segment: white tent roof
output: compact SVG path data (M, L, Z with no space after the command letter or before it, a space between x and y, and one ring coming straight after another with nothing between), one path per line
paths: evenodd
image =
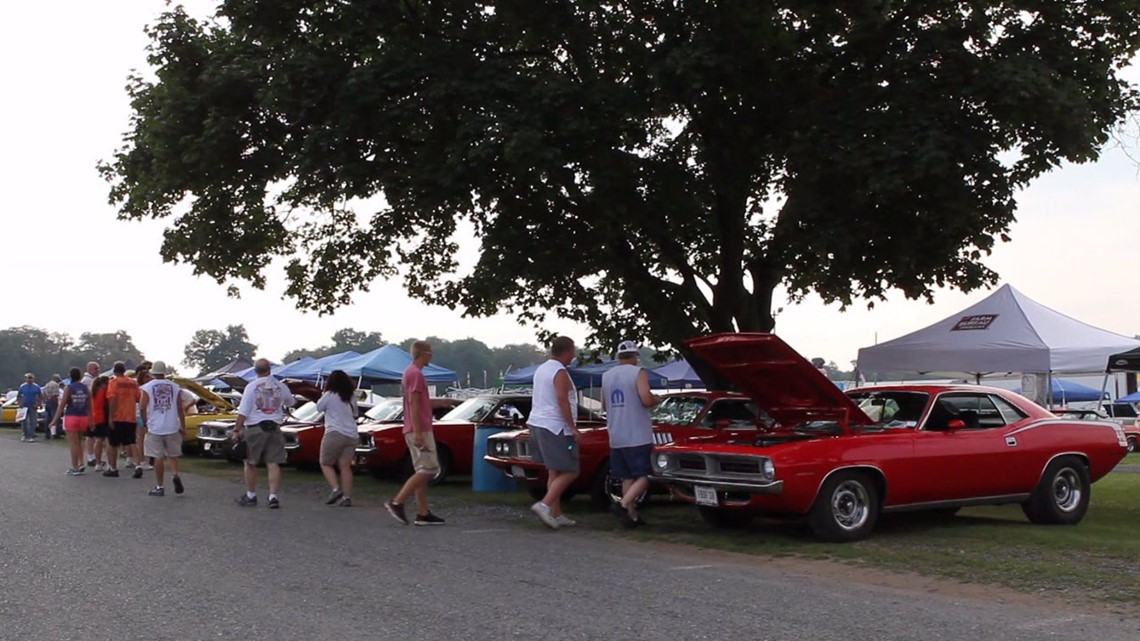
M1007 284L980 302L923 329L881 344L859 349L857 366L863 371L966 373L981 374L996 372L1102 372L1109 355L1140 346L1140 341L1088 325L1035 302Z

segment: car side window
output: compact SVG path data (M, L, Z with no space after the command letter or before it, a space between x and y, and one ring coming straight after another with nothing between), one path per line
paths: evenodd
M990 399L995 405L1004 421L1005 424L1010 424L1022 420L1027 417L1022 411L1001 397L991 395Z
M1005 421L1000 411L988 395L968 393L951 393L942 395L937 398L928 418L924 429L937 431L948 429L950 420L958 419L964 423L964 429L983 429L1004 426Z

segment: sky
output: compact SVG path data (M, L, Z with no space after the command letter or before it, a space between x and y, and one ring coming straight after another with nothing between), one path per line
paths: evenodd
M146 357L176 363L195 331L243 324L261 354L277 361L289 350L330 344L332 333L343 328L380 332L389 341L433 335L447 339L476 338L492 346L535 342L535 331L507 315L476 319L408 298L399 281L377 282L350 305L325 316L302 312L282 296L283 278L271 276L265 292L243 286L243 297L235 301L212 279L192 276L191 266L162 263L159 250L166 221L121 222L107 199L108 186L94 168L118 148L131 116L125 86L129 71L146 68L144 28L166 7L162 0L105 2L43 0L7 6L0 28L0 57L6 90L0 111L0 205L4 222L0 229L0 269L12 294L0 308L0 328L28 325L77 337L84 332L127 331ZM1140 334L1140 296L1130 290L1140 254L1140 159L1140 142L1134 137L1129 148L1109 147L1097 163L1062 167L1036 181L1019 196L1018 220L1011 229L1012 243L1000 244L986 262L1006 282L1043 304L1095 326L1130 336ZM951 315L991 293L939 290L932 305L906 299L896 291L869 310L860 302L844 312L813 297L791 305L777 289L777 333L806 357L822 357L846 368L858 349L902 335ZM582 338L587 330L571 322L554 320L548 329ZM182 3L191 15L207 16L216 3L193 0ZM1140 84L1140 69L1132 67L1125 77Z

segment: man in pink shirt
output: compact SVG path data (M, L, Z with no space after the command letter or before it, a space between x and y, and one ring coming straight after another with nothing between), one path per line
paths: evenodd
M416 341L412 346L413 360L403 373L402 379L404 435L414 471L394 499L385 502L385 507L393 517L405 525L409 525L404 502L414 493L417 504L417 514L413 523L418 526L443 525L445 520L432 514L427 505L427 484L441 471L432 430L432 409L427 385L422 370L432 360L431 344L425 341Z

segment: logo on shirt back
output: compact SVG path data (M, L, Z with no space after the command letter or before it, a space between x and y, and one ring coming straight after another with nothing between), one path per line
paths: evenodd
M616 389L611 392L610 397L610 406L624 406L625 402L625 397L624 392L620 389Z

